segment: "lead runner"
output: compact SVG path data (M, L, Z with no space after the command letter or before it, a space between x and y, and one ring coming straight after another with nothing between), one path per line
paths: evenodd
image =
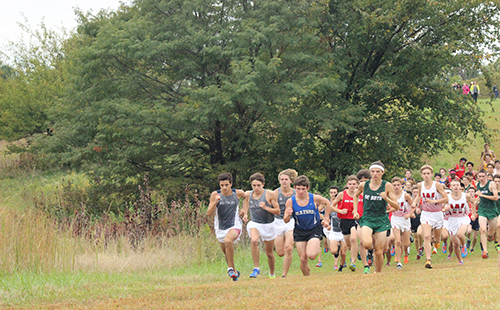
M399 205L396 198L392 184L386 181L382 180L382 176L385 172L385 167L379 160L370 165L370 171L371 179L365 182L360 184L356 192L353 197L353 205L357 207L360 193L363 193L363 215L360 220L362 245L368 250L372 250L375 243L375 266L376 272L381 272L383 265L383 249L386 242L387 235L387 231L391 229L391 224L387 213L399 210ZM353 215L355 219L359 218L357 208L353 208ZM386 203L390 205L389 211Z

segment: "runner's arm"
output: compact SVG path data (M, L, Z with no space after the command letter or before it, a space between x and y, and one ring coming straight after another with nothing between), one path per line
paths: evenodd
M266 199L271 206L271 207L264 206L263 209L275 215L279 215L280 213L279 205L277 201L277 196L275 192L273 191L266 191Z
M387 182L385 192L380 193L380 196L387 202L388 202L391 208L392 211L387 211L390 212L391 212L399 210L400 208L399 203L398 205L397 201L392 184ZM393 207L394 210L392 210Z
M220 200L220 195L215 191L211 193L209 205L207 211L207 215L210 217L214 215L218 204Z
M358 208L359 200L359 196L362 192L363 193L365 183L361 183L355 193L353 199L353 212L352 212L354 220L355 219L359 219Z
M293 208L292 199L288 199L286 202L286 208L284 214L283 221L286 223L288 223L290 220L293 212Z
M339 202L343 199L343 192L341 192L332 200L331 207L332 211L335 212L342 214L346 214L347 213L347 209L340 209L337 207Z
M433 200L428 200L429 203L436 203L434 204L440 203L444 203L444 204L448 203L448 196L446 192L445 192L442 184L438 183L436 183L436 188L437 192L443 197L441 199Z
M246 222L248 221L249 202L249 198L251 193L251 191L247 191L246 193L245 191L245 196L244 198L242 211L243 217L243 221Z

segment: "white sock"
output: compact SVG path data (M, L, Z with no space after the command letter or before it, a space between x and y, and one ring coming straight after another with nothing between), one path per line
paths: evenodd
M228 267L227 269L228 273L230 270L235 270L231 267Z

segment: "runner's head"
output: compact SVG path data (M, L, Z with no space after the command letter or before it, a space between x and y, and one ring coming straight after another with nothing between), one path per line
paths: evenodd
M294 182L294 187L296 191L296 195L302 198L306 195L310 187L310 183L308 178L304 175L301 175L296 178Z
M395 178L392 178L391 182L393 186L395 192L398 193L402 190L402 179L398 177L393 177Z
M471 162L467 162L466 167L467 165L468 171L473 171L474 164Z
M413 197L416 197L418 195L419 191L418 186L414 186L413 188L412 186L411 192Z
M487 166L487 171L489 174L493 174L494 170L494 165L492 163L488 163Z
M353 175L351 175L347 177L346 182L347 187L349 191L354 191L358 188L359 184L359 180L358 180L357 176Z
M221 173L218 177L218 180L221 191L222 192L225 194L226 194L231 191L232 183L233 183L232 174L228 172L223 172L225 173Z
M464 166L467 161L468 160L464 157L463 156L460 160L459 164L462 168Z
M405 171L405 178L407 179L411 177L412 175L412 174L411 170L407 169Z
M440 182L442 177L440 173L435 173L434 175L434 179L436 182Z
M251 185L254 192L259 193L260 193L264 190L265 180L264 176L260 173L256 173L252 175L251 175L249 180L250 180Z
M338 186L331 186L329 189L329 194L331 199L335 198L338 194L339 190Z
M440 168L439 170L439 174L440 173L442 178L445 178L447 172L445 168Z
M467 189L467 194L468 194L473 197L475 196L476 189L475 188L471 186L471 187Z
M382 175L385 173L385 167L382 162L378 161L376 161L371 164L369 169L370 171L371 179L374 180L381 180Z
M485 154L484 156L484 160L487 164L488 163L491 161L491 155L489 154Z
M461 184L459 180L457 179L455 179L450 182L450 190L451 188L452 192L457 193L461 191Z
M358 171L357 176L358 180L361 182L363 182L370 179L371 178L370 171L369 169L362 169Z
M430 181L432 180L433 170L432 166L425 164L427 165L422 166L420 170L421 171L421 175L425 182L426 181Z
M282 187L289 188L290 186L294 181L298 174L296 170L292 169L287 169L282 171L281 171L278 176L278 179Z
M487 181L487 172L483 169L481 169L477 174L477 178L479 182L484 183Z
M495 174L493 177L493 181L494 181L497 187L497 189L500 188L500 174Z

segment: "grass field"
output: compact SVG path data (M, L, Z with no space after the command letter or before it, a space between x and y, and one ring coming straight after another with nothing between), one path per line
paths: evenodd
M500 309L500 292L497 288L500 271L497 252L490 248L490 260L481 259L478 244L474 253L465 258L465 266L457 266L456 257L449 261L442 252L433 257L434 270L427 270L423 268L424 260L416 261L413 247L409 262L402 270L396 270L394 262L379 274L363 275L361 267L354 273L347 270L342 273L333 272L333 257L324 254L324 268L316 268L311 261L312 275L306 278L301 275L296 254L289 275L286 279L269 279L266 258L261 256L262 275L256 279L248 279L253 266L247 238L237 246L236 265L243 274L239 282L233 282L228 278L223 255L214 237L207 229L198 237L181 237L169 240L154 240L155 246L148 247L143 251L132 251L122 239L106 246L91 244L84 240L73 240L67 236L57 236L57 231L46 229L47 221L34 214L23 214L26 205L31 205L33 194L58 188L69 179L74 183L83 184L87 181L80 174L42 173L35 169L30 173L17 174L8 170L8 164L15 159L10 156L1 161L7 164L0 167L4 173L0 186L0 308L91 309L199 309L286 308L303 309L324 308L329 309L364 308L381 309ZM478 140L468 146L463 153L440 154L427 160L435 167L452 167L462 155L477 163L484 141ZM500 129L491 107L482 101L481 105L487 112L485 119L490 129ZM500 154L500 137L495 134L490 142L492 149ZM282 259L277 257L277 275L281 273ZM500 108L500 100L493 103L495 111ZM26 257L23 253L39 254Z

